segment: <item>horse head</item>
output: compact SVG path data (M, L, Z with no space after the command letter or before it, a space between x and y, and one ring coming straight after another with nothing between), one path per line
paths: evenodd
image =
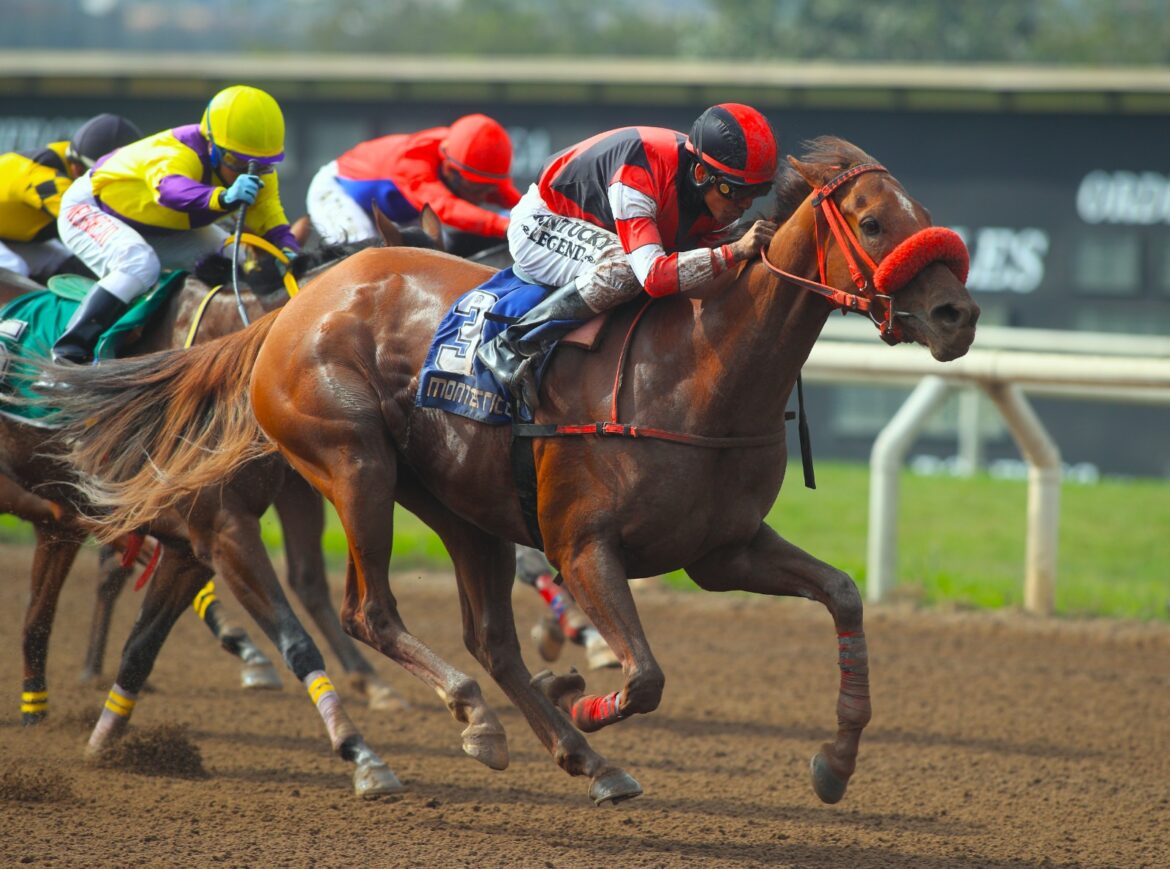
M809 151L800 159L789 157L792 169L781 182L777 196L790 207L802 193L800 226L815 243L815 261L805 261L803 274L816 273L822 286L856 289L830 301L846 309L868 313L887 343L913 342L926 346L938 361L949 361L964 355L972 344L980 311L965 285L968 263L966 247L953 231L933 226L929 212L907 193L899 181L863 151L836 137L823 137L809 142ZM771 260L778 244L787 235L779 233L768 253Z

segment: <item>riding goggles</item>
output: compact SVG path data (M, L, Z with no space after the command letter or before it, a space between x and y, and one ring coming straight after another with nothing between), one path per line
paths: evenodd
M260 175L269 174L275 171L275 165L271 163L265 163L257 161L251 161L224 150L221 154L221 164L228 169L238 174L249 174ZM253 168L249 171L249 162L253 162Z
M768 193L772 187L772 181L749 185L742 184L722 176L716 176L714 183L716 189L723 198L733 201L738 201L748 198L755 199Z

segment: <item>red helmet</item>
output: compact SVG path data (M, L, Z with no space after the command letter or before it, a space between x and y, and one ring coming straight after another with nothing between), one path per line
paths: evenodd
M460 118L451 125L447 135L440 146L440 152L449 164L467 181L501 186L510 179L512 156L512 145L508 134L498 122L482 114L472 114Z
M778 144L768 120L756 109L737 103L722 103L705 110L693 124L686 147L711 173L741 185L754 185L772 182L778 166Z

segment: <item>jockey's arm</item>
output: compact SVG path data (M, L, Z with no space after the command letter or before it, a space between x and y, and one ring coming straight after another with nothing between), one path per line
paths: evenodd
M657 297L681 293L687 294L705 287L720 275L728 271L734 260L731 248L726 244L714 249L706 247L672 253L666 253L657 221L657 205L648 194L617 181L608 188L608 195L620 242L626 252L635 275L649 295Z

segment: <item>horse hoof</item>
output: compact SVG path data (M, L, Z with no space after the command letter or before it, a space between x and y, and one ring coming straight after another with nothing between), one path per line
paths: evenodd
M367 699L368 708L373 711L388 712L401 712L410 709L410 704L387 683L368 679L365 692Z
M822 752L818 752L810 761L810 771L813 789L819 798L826 804L835 804L842 799L846 791L848 781L837 776L830 768L827 759Z
M621 666L620 661L602 636L597 633L592 633L586 644L587 664L590 670L596 670L610 668L617 668Z
M355 794L364 799L374 799L388 797L395 799L399 798L408 789L401 782L387 764L383 763L360 764L355 771L353 778Z
M281 681L275 668L270 662L261 664L245 664L241 669L241 684L243 688L253 690L279 690L281 686Z
M543 620L532 628L531 637L536 644L539 655L546 662L555 662L560 656L565 640L564 631L556 621L548 619Z
M642 788L634 778L621 769L612 767L604 770L594 777L590 787L589 794L594 803L599 806L608 802L615 805L620 802L640 796L643 792Z
M531 684L544 694L553 704L571 716L571 705L585 690L585 680L575 669L571 669L567 675L557 676L550 670L541 671L532 677Z
M466 754L494 770L505 770L509 764L510 760L506 737L502 728L489 728L483 725L468 727L463 733L463 749Z

